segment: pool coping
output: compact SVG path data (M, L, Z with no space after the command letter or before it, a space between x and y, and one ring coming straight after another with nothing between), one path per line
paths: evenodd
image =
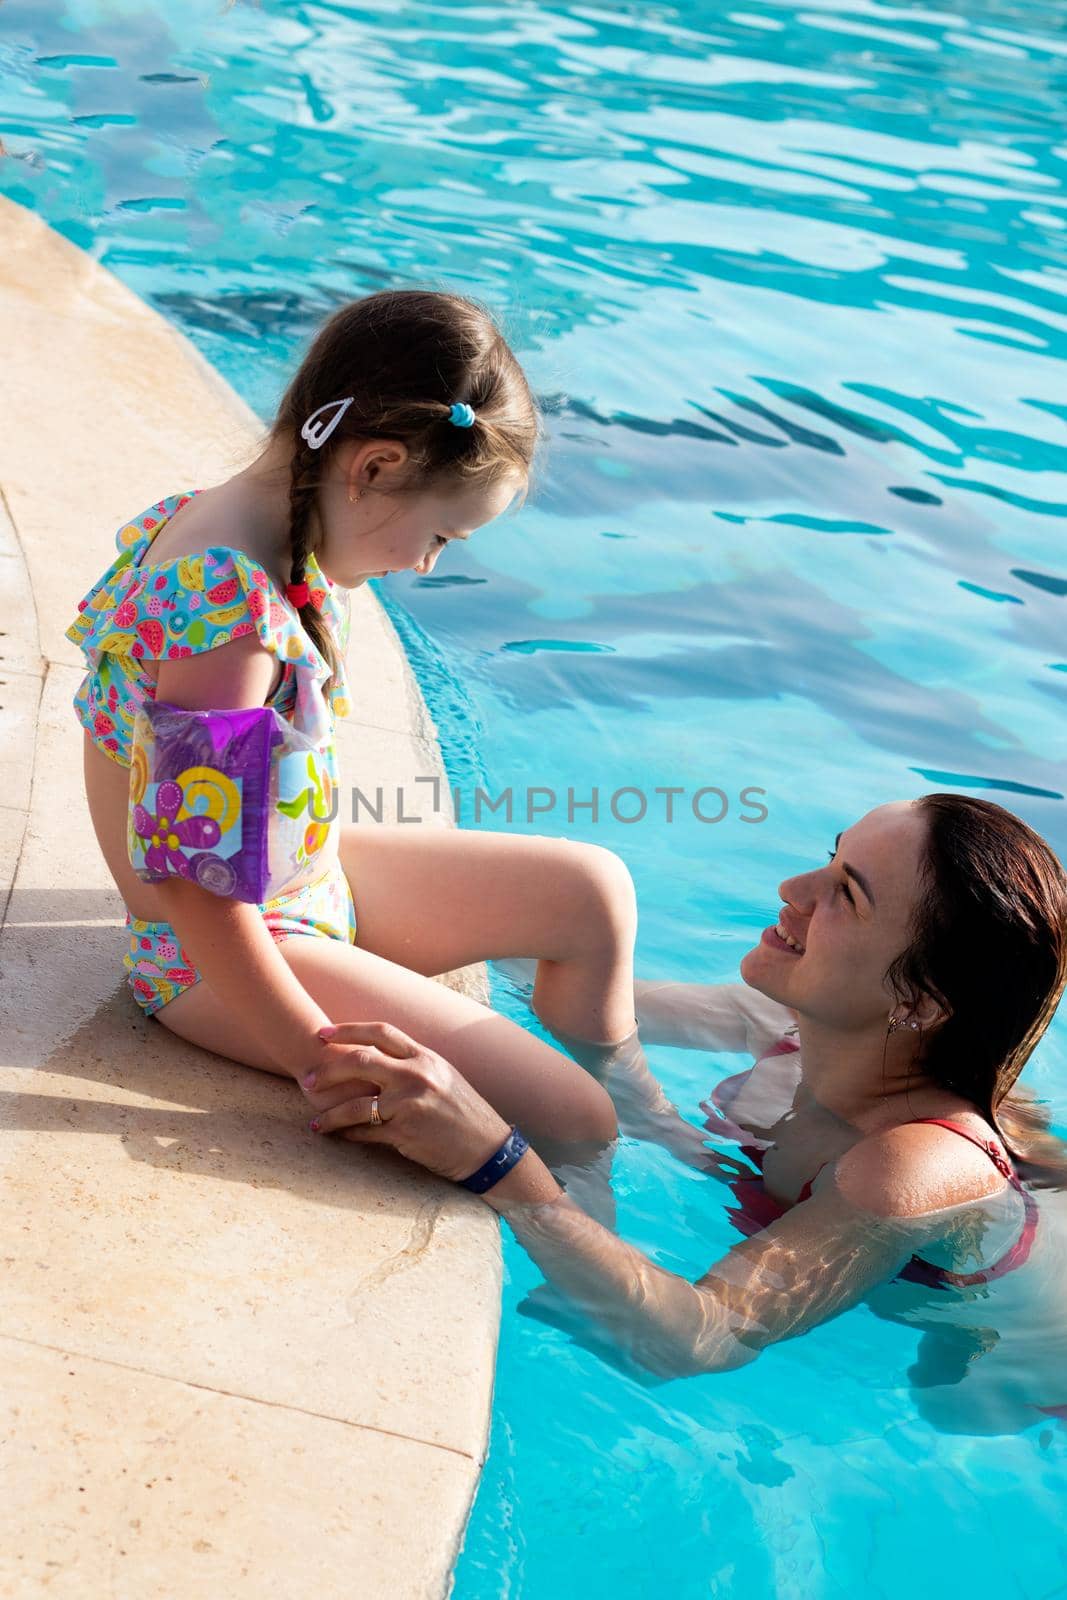
M9 1417L6 1527L0 1582L4 1593L136 1593L142 1600L224 1592L236 1600L274 1594L349 1595L355 1571L362 1600L446 1595L487 1447L500 1306L500 1227L490 1208L387 1151L312 1137L297 1086L187 1045L136 1008L120 965L125 910L99 852L83 794L81 730L70 703L85 670L80 651L62 636L81 598L115 557L114 532L159 499L225 479L260 448L264 426L186 337L97 262L27 209L0 196L5 251L0 306L9 406L0 444L0 999L5 1307L0 1329ZM337 729L340 777L369 771L427 825L451 825L413 776L445 776L435 729L399 639L372 591L354 590L348 668L357 708ZM479 966L441 979L486 1004L486 973Z

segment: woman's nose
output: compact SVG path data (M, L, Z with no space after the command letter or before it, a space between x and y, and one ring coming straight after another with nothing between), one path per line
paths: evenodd
M779 895L783 903L791 904L802 914L811 909L814 892L814 874L810 873L796 876L779 884Z

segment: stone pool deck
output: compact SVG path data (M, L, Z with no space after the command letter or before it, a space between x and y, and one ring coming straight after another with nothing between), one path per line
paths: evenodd
M63 635L81 597L115 556L115 530L165 494L222 481L255 453L263 426L182 335L99 265L28 211L0 197L0 346L4 353L4 424L0 434L0 1033L4 1415L0 1597L261 1598L423 1600L446 1594L487 1442L499 1310L500 1254L498 1221L481 1203L386 1152L313 1137L298 1087L187 1045L137 1010L121 970L124 910L96 844L82 789L82 734L71 707L84 659ZM354 591L350 668L357 709L338 730L342 782L404 784L409 811L413 776L443 772L433 727L397 638L372 593ZM484 972L475 968L447 980L484 999Z

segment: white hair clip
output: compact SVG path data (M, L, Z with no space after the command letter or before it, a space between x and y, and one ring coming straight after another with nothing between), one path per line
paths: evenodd
M301 430L301 436L312 449L318 449L329 437L343 417L348 408L353 402L355 397L347 397L346 399L327 403L316 410L305 422ZM324 412L328 412L337 408L327 423L316 425L316 420Z

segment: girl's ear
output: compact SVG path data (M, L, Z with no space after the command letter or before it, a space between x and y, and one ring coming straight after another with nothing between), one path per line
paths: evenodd
M363 477L367 483L386 482L402 468L409 458L408 446L402 441L375 441L369 445L354 458L352 465L354 477Z

